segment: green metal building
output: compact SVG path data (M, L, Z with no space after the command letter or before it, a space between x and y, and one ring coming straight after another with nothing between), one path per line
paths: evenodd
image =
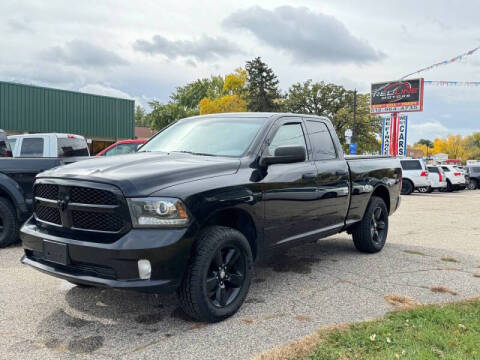
M21 133L25 132L32 133L46 132L69 133L81 135L93 140L108 141L115 141L119 139L134 138L134 100L116 98L63 90L0 81L0 128L10 132Z

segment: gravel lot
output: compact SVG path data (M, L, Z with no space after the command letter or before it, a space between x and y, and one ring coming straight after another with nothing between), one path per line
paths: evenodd
M421 303L447 302L480 295L480 191L453 193L416 194L403 198L401 208L390 220L390 231L386 249L377 255L366 255L356 252L349 236L344 234L298 248L276 258L273 263L257 265L255 279L245 304L237 315L219 324L208 325L189 322L178 308L175 296L157 296L109 290L76 288L64 281L42 274L18 263L23 250L18 246L0 250L0 359L21 358L25 359L82 358L222 359L226 358L247 359L273 347L285 344L313 332L323 325L356 321L381 316L393 308L384 298L389 294L406 295ZM430 287L444 287L452 293L433 292Z

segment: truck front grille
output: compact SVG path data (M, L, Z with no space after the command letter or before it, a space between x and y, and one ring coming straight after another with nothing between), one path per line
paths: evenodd
M115 213L96 213L85 211L73 210L72 213L73 227L79 229L85 229L101 231L110 232L117 232L121 230L124 224L122 217Z
M85 204L94 204L113 205L117 205L118 202L114 194L108 191L93 188L77 187L72 187L70 191L71 202Z
M34 217L40 223L52 227L77 232L96 232L104 234L121 234L129 230L131 225L127 204L123 195L118 188L109 185L87 182L39 179L35 184L34 189L35 202L34 207ZM93 237L90 241L97 241Z
M46 222L59 225L62 225L59 209L57 208L46 206L38 205L36 208L36 216Z

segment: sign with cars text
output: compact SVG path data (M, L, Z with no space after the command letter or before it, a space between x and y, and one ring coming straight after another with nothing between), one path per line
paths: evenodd
M398 118L399 125L398 130L398 153L397 151L398 156L406 156L407 148L407 125L408 119L407 115L399 115Z
M424 78L418 79L393 81L389 82L375 83L371 85L371 95L370 114L378 114L398 112L414 112L423 111Z
M396 120L393 114L390 116L383 116L382 139L382 144L381 155L394 155L394 145L396 145L397 151L396 155L401 156L406 156L407 148L407 135L408 115L397 115L398 127L398 134L397 139L393 139L392 136L393 130L396 125ZM396 144L393 143L396 141Z

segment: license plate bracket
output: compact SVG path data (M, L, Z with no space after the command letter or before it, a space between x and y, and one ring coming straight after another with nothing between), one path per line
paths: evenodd
M68 253L67 248L67 244L47 240L43 240L43 254L44 260L58 264L63 265L68 265L69 261Z

